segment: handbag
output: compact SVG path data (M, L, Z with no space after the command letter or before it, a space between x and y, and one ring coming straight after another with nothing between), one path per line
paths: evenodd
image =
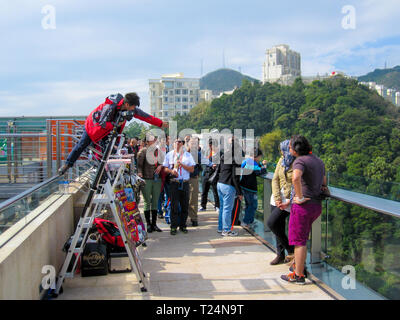
M217 183L219 179L219 173L220 165L217 166L217 167L211 175L209 176L208 181L211 185L213 185L217 184Z

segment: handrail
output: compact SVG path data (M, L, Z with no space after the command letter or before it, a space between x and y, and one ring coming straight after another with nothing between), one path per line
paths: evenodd
M48 179L17 195L5 201L0 203L0 212L8 208L15 203L25 197L43 187L51 183L61 177L57 175L54 176Z
M328 185L330 190L331 194L330 198L336 200L355 205L378 212L398 218L400 218L400 202L386 199L364 194L359 192L349 191L344 189L338 188ZM262 176L262 178L272 180L273 173L269 172Z

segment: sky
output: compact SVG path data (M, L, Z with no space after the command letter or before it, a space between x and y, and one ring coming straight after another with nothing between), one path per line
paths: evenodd
M163 74L183 72L185 77L199 78L224 66L241 72L261 80L265 51L275 45L286 44L301 54L302 75L306 76L341 71L352 76L360 76L379 68L400 66L400 4L398 0L307 0L303 1L229 0L204 0L200 1L176 0L1 0L0 13L0 116L86 116L110 94L118 92L123 94L134 91L140 95L142 109L149 113L148 80L160 78Z

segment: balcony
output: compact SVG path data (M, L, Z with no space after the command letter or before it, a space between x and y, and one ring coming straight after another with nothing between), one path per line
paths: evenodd
M164 232L150 234L145 247L138 247L146 277L147 292L142 293L134 273L117 274L95 277L82 277L77 273L73 279L66 279L63 285L63 293L56 298L60 300L79 299L170 299L267 300L271 299L288 300L375 299L399 299L400 249L399 219L400 205L396 185L387 185L364 181L357 185L352 181L353 191L345 189L343 180L338 177L330 177L331 198L323 202L323 214L314 224L308 247L307 268L311 274L305 286L297 286L280 281L280 275L288 272L288 265L269 266L269 262L275 257L275 238L266 225L270 210L271 181L272 172L259 179L258 194L259 204L254 228L249 230L235 225L239 237L223 238L217 231L218 214L213 208L212 202L208 203L207 211L199 213L199 227L188 227L189 234L179 233L175 236L169 235L169 226L163 219L157 224ZM81 168L72 178L68 193L60 190L59 179L51 178L27 191L19 198L2 205L0 211L0 223L3 227L0 236L0 299L40 299L49 298L40 286L43 277L42 266L53 265L58 272L65 258L61 247L75 229L77 219L87 192L87 168ZM130 264L127 257L115 261L117 269Z

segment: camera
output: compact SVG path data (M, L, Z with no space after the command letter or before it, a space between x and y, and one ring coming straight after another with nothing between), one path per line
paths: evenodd
M126 120L128 121L132 120L132 119L134 115L134 111L123 111L122 113L121 111L121 116L122 120Z

